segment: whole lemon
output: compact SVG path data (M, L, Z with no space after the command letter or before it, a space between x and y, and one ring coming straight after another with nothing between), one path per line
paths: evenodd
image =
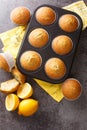
M28 116L30 116L34 114L38 109L39 104L37 100L33 99L25 99L21 101L19 105L18 112L19 115Z

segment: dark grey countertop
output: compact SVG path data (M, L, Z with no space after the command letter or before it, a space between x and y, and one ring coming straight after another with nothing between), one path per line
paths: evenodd
M0 94L0 130L87 130L87 28L83 31L82 31L80 39L79 44L72 68L71 73L73 77L78 79L81 83L83 88L83 91L81 96L78 100L71 102L68 101L64 99L59 103L58 103L55 101L42 89L32 80L28 81L33 85L34 89L34 97L39 100L39 104L40 104L38 112L33 115L33 116L25 118L17 115L17 112L10 112L6 111L4 103L5 95L1 93ZM34 9L40 5L45 4L50 4L55 5L61 7L67 5L76 1L79 1L77 0L9 0L0 0L0 33L4 32L16 26L10 20L10 15L9 15L12 9L18 6L22 6L21 5L28 7L31 11L32 14L34 10ZM0 82L4 81L12 77L11 74L9 74L5 72L2 70L0 70ZM85 0L85 1L87 5L87 1Z

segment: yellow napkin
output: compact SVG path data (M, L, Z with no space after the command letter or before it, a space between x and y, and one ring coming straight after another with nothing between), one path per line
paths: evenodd
M0 33L0 37L4 45L3 49L4 53L5 51L9 51L15 59L16 59L18 51L19 51L19 48L21 44L21 42L25 33L26 27L27 26L19 26L13 29L8 31L1 34ZM63 99L63 95L61 91L61 84L52 84L41 80L35 79L34 79L39 85L39 86L47 92L55 101L59 102ZM67 9L70 10L71 10L78 13L82 18L83 22L83 30L86 26L87 28L87 8L83 1L79 1L79 2L74 3L66 7L62 7Z
M26 27L27 26L19 26L15 28L1 34L0 33L0 37L4 45L5 46L1 49L5 52L6 51L9 51L16 60L17 54L18 53L23 37L25 33Z
M60 102L64 96L63 95L61 89L61 84L52 84L41 80L35 79L34 79L39 85L40 86L49 94L52 98L58 102Z

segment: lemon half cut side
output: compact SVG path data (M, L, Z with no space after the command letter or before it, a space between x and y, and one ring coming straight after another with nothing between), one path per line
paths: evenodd
M5 106L7 111L12 111L16 110L19 104L19 99L17 95L13 94L10 94L6 96L5 102Z
M33 93L33 89L31 85L30 84L26 82L26 83L20 85L17 91L17 96L22 99L25 99L31 97Z

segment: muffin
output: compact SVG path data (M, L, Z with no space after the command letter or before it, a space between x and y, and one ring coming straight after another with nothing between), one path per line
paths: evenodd
M29 34L28 39L29 43L33 46L37 48L40 48L46 45L49 39L49 35L48 35L47 31L41 28L37 28L35 29Z
M15 65L15 62L12 56L9 52L4 52L6 53L0 53L0 68L8 72L10 72Z
M45 71L48 77L52 79L59 79L63 77L65 75L66 71L66 66L62 60L58 58L51 58L49 59L48 59L45 65Z
M40 24L45 25L49 25L53 23L55 21L56 17L55 11L51 8L49 7L40 7L36 12L36 19Z
M41 65L42 61L42 59L40 55L40 54L35 51L27 51L23 53L20 58L20 63L23 69L27 70L28 71L34 71L38 69Z
M63 84L62 85L62 91L65 98L72 101L78 99L80 97L82 90L82 89L81 85L79 81L73 78L68 78L70 79L65 80Z
M13 9L10 15L10 19L15 23L19 25L25 25L29 22L30 18L30 10L28 8L24 7L18 7L14 9Z
M52 48L54 51L56 53L60 55L64 55L69 53L69 51L70 53L73 47L72 41L68 36L64 35L59 35L61 36L57 36L57 37L53 39L52 44Z
M61 29L67 32L72 32L76 31L77 27L78 29L79 22L78 24L78 19L76 18L77 17L71 14L66 14L62 16L61 16L59 20L59 25Z

